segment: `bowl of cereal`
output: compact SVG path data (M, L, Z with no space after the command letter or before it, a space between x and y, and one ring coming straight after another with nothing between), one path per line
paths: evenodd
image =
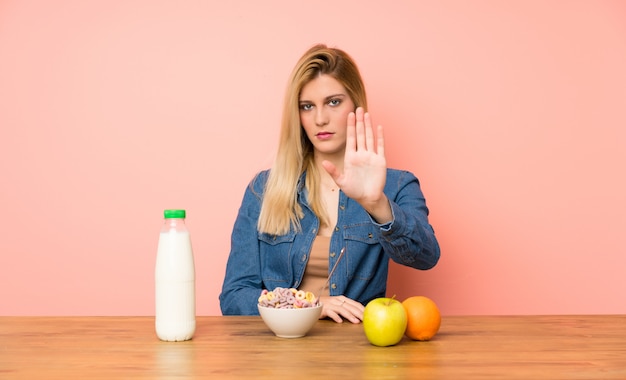
M264 290L259 298L258 309L262 319L268 327L277 337L286 338L297 338L305 336L317 322L322 312L322 305L319 301L312 293L292 288L282 288L278 287L271 291Z

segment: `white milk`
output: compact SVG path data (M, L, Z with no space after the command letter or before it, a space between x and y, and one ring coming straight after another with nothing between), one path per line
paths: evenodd
M163 341L182 341L191 339L195 331L196 324L195 317L195 274L193 254L191 246L190 236L184 224L184 219L165 219L165 224L161 232L159 239L155 272L155 301L156 307L155 324L157 336Z

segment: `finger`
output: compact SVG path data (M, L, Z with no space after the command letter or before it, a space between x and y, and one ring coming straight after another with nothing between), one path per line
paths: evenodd
M364 112L362 107L358 107L356 111L356 125L355 129L356 135L356 150L367 149L365 142Z
M337 186L341 189L342 189L342 182L343 184L342 174L333 163L327 160L323 160L325 161L322 161L322 166L330 175Z
M324 302L323 305L323 309L319 319L329 318L338 323L341 323L343 320L339 314L338 313L339 308L330 300L333 298L328 298L328 301Z
M344 318L348 320L353 323L361 323L363 314L364 307L361 303L357 302L346 297L336 297L337 303L336 303L339 307L339 314Z
M347 122L346 143L346 151L356 151L356 134L355 130L356 116L354 112L350 112L348 116Z
M365 131L365 136L366 146L365 148L370 151L376 151L376 148L374 144L374 135L372 127L371 118L369 113L365 113L364 115Z
M355 317L355 321L354 319L353 322L358 323L358 321L363 321L364 306L356 301L351 301L353 302L347 302L342 306L347 309L351 311L351 315Z
M342 323L343 321L343 319L337 312L333 311L328 311L327 314L327 316L337 323Z
M382 125L378 125L377 130L377 148L376 150L378 154L384 157L384 138L383 129Z
M361 323L362 319L358 317L349 309L344 305L343 310L340 311L341 316L346 319L352 323L356 324Z
M339 171L338 170L334 164L331 161L325 160L323 161L322 162L322 167L330 174L333 179L337 179L340 175Z

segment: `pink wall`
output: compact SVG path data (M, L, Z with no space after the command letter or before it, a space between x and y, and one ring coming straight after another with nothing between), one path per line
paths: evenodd
M0 3L0 122L2 139L0 200L4 216L0 220L0 315L153 315L153 267L163 208L187 208L196 259L199 315L216 315L232 225L246 184L255 172L269 165L274 151L285 82L294 62L312 43L323 42L346 49L358 61L367 83L374 120L385 125L389 165L412 170L421 180L442 249L440 265L426 273L393 266L389 292L401 298L420 293L434 298L445 314L625 313L626 221L626 5L621 1L400 1L396 2L324 1L307 4L291 1L258 2L162 1L63 1L5 0Z

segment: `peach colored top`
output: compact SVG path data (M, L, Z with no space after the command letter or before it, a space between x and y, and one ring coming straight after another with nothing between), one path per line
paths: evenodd
M302 282L299 288L301 290L313 292L317 296L330 294L329 293L327 286L322 293L318 294L319 290L324 284L328 278L329 264L330 237L318 235L313 242L308 262L305 271Z

